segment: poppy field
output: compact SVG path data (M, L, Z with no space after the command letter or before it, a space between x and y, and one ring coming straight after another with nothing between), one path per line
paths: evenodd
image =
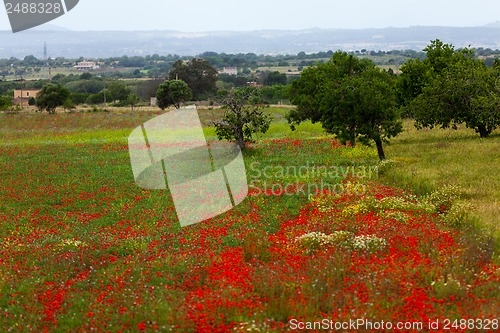
M258 138L244 153L249 189L248 197L231 211L201 223L181 228L168 190L144 190L135 185L128 154L127 137L133 129L160 112L133 112L0 115L0 332L283 332L288 331L389 332L494 332L499 330L500 268L495 258L495 239L478 229L464 228L465 214L456 203L457 188L446 185L424 196L386 184L381 179L392 167L379 162L374 149L345 147L309 124L299 126L296 133Z

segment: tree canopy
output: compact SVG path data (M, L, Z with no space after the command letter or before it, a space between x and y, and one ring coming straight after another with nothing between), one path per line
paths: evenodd
M167 80L162 84L160 85L156 93L157 105L163 110L173 104L178 109L183 101L184 102L192 98L192 94L191 90L188 85L184 81L178 80Z
M287 83L287 78L286 74L282 73L281 73L278 71L274 71L269 73L268 73L267 77L264 81L265 85L269 86L281 84L282 85L286 85Z
M195 58L187 62L179 60L174 63L168 77L171 80L181 80L187 83L191 90L194 99L200 99L205 98L214 94L216 90L217 75L218 73L216 69L210 65L208 61L204 59L199 59Z
M68 90L62 86L58 84L46 84L36 96L36 106L41 110L45 110L52 114L55 113L56 107L64 105L65 101L69 98L70 94Z
M131 92L129 88L127 88L125 84L119 81L113 81L106 87L106 91L108 100L112 102L117 101L126 101Z
M365 144L370 144L371 140L375 142L380 160L385 158L382 142L402 132L402 127L397 106L395 80L390 74L376 67L374 63L369 60L357 58L344 52L336 52L328 62L306 68L300 78L292 82L289 93L291 102L298 106L286 116L293 129L295 125L303 121L321 122L326 131L334 134L344 143L349 142L354 147L358 138Z
M245 142L252 141L252 137L254 133L265 133L268 129L271 122L271 118L260 110L263 103L260 90L252 87L246 87L244 88L234 89L230 91L222 91L218 97L220 102L225 110L224 116L221 120L214 122L215 130L219 139L224 139L236 142L243 150L246 146Z
M11 99L6 97L0 96L0 110L4 111L5 110L6 110L12 106L12 101Z
M500 70L498 65L487 67L483 60L475 59L474 50L466 48L456 51L454 47L437 40L424 49L427 53L427 58L422 61L411 61L402 67L402 74L400 79L401 97L404 107L415 119L416 128L439 126L443 128L454 127L462 123L480 133L480 137L487 137L494 129L500 125Z

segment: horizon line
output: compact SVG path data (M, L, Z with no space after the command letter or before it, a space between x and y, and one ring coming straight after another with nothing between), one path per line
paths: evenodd
M44 32L170 32L191 34L202 33L238 33L261 32L265 31L294 32L308 31L321 30L325 31L332 30L350 30L354 31L359 30L376 30L399 29L424 28L449 28L453 29L468 28L483 28L500 29L500 20L482 25L461 26L455 25L421 25L399 26L373 27L346 28L344 27L329 28L321 27L297 28L265 28L246 30L233 30L225 29L203 30L195 30L189 31L170 29L133 29L129 30L119 29L73 29L61 26L50 24L35 28L34 28L17 33ZM0 32L12 32L8 29L0 29Z

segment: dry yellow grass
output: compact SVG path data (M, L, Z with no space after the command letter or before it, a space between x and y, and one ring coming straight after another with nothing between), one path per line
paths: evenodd
M393 167L384 176L386 180L401 185L406 186L422 194L446 185L454 185L460 187L462 201L472 205L471 212L480 225L490 230L499 239L500 233L500 131L496 131L488 138L482 139L473 130L460 126L458 130L448 129L430 129L416 130L413 125L413 121L408 120L404 122L405 131L387 146L387 158L394 160L397 166Z

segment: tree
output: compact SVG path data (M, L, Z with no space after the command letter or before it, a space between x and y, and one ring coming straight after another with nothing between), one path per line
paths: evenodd
M9 109L12 105L12 101L11 99L6 97L0 96L0 110L4 111Z
M112 81L107 87L106 91L106 95L109 101L118 101L122 102L126 100L131 92L130 93L130 89L125 86L126 85L119 81Z
M401 73L398 80L398 95L399 101L403 107L407 107L417 96L421 94L424 88L431 80L434 74L430 67L426 62L419 59L410 59L406 62L400 68ZM412 115L407 108L407 115L412 117Z
M467 127L475 130L483 138L487 137L494 129L500 125L500 72L494 68L488 68L483 61L475 58L473 50L464 49L454 53L452 61L424 87L421 93L411 102L410 107L415 115L415 124L417 128L427 127L431 128L438 125L442 128L450 127L455 128L457 124L464 123Z
M131 106L131 110L133 111L135 106L139 103L140 103L141 99L137 94L132 93L131 95L130 93L126 100L126 103Z
M80 79L83 80L88 80L92 78L92 74L88 72L84 72L86 73L82 73L80 76Z
M276 84L286 85L287 83L287 78L286 74L281 73L277 71L273 71L275 72L270 72L264 82L265 85L269 86L278 85Z
M423 51L426 52L426 61L436 74L439 74L446 68L450 65L450 62L453 58L455 53L454 46L444 43L438 39L430 42L430 45L423 49Z
M242 150L246 147L245 142L252 141L253 133L265 133L268 129L271 122L270 116L265 114L261 111L262 101L259 90L251 87L245 87L228 91L220 92L219 99L225 110L224 115L222 119L214 123L216 133L219 139L234 140Z
M149 100L151 96L155 96L159 86L165 81L159 80L143 80L138 83L136 90L138 95L144 100Z
M289 103L288 101L287 90L287 86L281 85L274 85L272 86L265 86L261 88L260 89L262 96L266 103L271 104L276 104Z
M45 109L47 111L51 114L55 113L56 107L64 105L65 101L69 98L70 94L68 90L62 86L58 84L48 84L43 86L43 87L36 97L36 105L39 109L41 111Z
M63 105L62 105L65 110L72 110L76 108L75 104L74 103L71 98L67 98L64 103Z
M40 62L37 58L32 55L27 55L22 62L23 65L26 66L32 65L36 65L40 64Z
M85 101L86 104L94 104L92 105L98 104L102 104L104 100L104 90L98 93L88 95Z
M362 143L369 145L372 140L375 144L379 158L383 161L386 157L383 148L383 142L387 142L391 138L402 132L402 125L396 99L395 80L390 74L377 68L373 68L364 72L358 77L353 78L351 83L349 79L344 83L358 90L353 92L356 95L352 102L356 104L355 114L357 115L359 124L358 132Z
M204 59L192 59L190 62L186 62L179 60L174 63L168 77L171 80L177 79L186 82L190 88L194 99L201 99L214 94L216 90L217 75L218 73L216 69L210 65L208 61Z
M90 95L91 94L81 93L76 93L74 92L70 94L70 98L75 105L83 104L87 101L86 100Z
M176 108L180 107L181 103L191 99L192 95L191 89L189 87L186 82L179 80L167 80L162 84L160 85L156 93L157 105L163 110L169 106L173 104Z
M374 140L380 160L386 159L382 143L402 132L402 125L397 109L395 83L393 76L379 69L369 60L357 58L344 52L336 52L328 62L307 68L298 79L292 82L289 94L291 102L298 106L288 114L287 118L292 128L297 124L303 121L321 122L324 129L329 133L333 133L345 144L348 140L353 147L358 137L364 144L369 144Z
M406 108L408 115L413 116L410 109L407 108L412 101L423 92L424 87L428 84L438 75L439 75L457 59L454 57L455 51L452 45L445 44L437 38L429 44L424 50L426 53L426 57L424 60L416 59L409 59L400 68L401 73L398 84L398 95L401 105Z

